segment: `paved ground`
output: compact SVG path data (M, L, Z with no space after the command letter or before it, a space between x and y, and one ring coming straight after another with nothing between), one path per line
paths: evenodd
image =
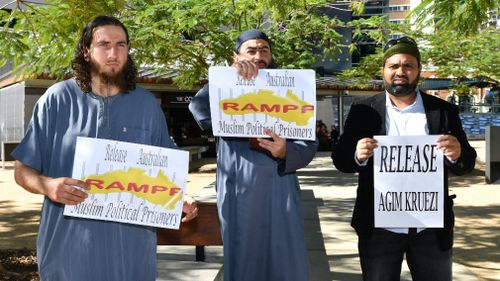
M331 280L346 281L362 280L357 256L356 235L349 225L355 195L356 175L341 174L332 167L328 153L319 153L310 165L298 172L301 183L307 242L311 269L311 281ZM500 183L485 185L484 178L484 141L473 141L472 145L477 148L479 157L478 169L466 176L450 178L451 193L456 194L455 207L456 219L454 257L454 280L476 280L487 281L500 280ZM38 218L42 197L25 192L13 182L12 162L5 171L0 168L0 248L11 248L34 247L38 222ZM180 246L159 246L158 251L158 280L214 280L222 264L222 247L206 247L207 262L194 262L194 247ZM205 173L195 172L190 174L188 181L188 192L192 194L204 194L199 197L213 194L214 170L213 158L193 164L209 171ZM410 280L408 271L404 267L402 280Z

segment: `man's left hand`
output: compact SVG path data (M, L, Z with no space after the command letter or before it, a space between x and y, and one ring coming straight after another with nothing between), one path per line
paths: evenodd
M452 135L447 134L439 137L437 141L437 148L442 149L445 156L454 161L456 161L461 155L461 145L457 138Z
M183 208L183 212L186 215L182 218L181 222L187 222L195 218L198 214L197 202L194 198L188 195L184 196Z
M260 147L270 152L273 157L276 157L281 159L285 159L286 157L286 144L287 146L286 140L280 137L271 130L266 128L264 131L267 135L271 136L272 140L271 140L264 138L258 138L257 140L259 144Z

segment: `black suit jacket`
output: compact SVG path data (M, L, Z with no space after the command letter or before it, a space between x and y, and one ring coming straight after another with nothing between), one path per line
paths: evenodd
M344 130L332 154L333 163L339 171L351 173L359 172L357 195L351 224L359 236L370 236L374 228L374 189L373 161L371 157L366 166L358 166L354 160L356 147L358 140L367 137L373 138L374 135L386 135L386 109L385 104L387 100L384 92L353 103L345 123ZM444 192L445 196L444 209L444 228L436 231L439 237L441 249L450 249L453 243L453 237L454 215L452 210L454 197L449 196L448 189L448 169L459 176L474 169L476 153L468 142L460 121L458 107L445 101L425 93L421 93L427 119L429 134L450 134L456 137L461 145L461 157L453 164L445 157L445 165L449 168L444 170Z

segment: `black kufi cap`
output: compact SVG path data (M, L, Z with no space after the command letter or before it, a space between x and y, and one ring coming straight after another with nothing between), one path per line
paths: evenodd
M236 42L236 52L239 53L241 45L248 40L257 39L265 40L269 45L271 48L271 43L269 39L265 33L260 30L256 29L251 29L245 31L241 33Z

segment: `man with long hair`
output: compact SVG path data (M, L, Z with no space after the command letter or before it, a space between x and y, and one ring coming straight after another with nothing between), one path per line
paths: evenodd
M83 92L92 92L92 82L103 84L115 85L123 92L128 92L136 88L136 81L137 71L133 60L128 52L129 37L128 32L124 25L119 21L112 18L98 17L94 24L89 24L83 29L81 37L77 44L75 57L72 61L72 67L76 82ZM105 60L105 64L101 64L98 60L98 53L94 52L96 56L90 56L89 52L94 35L95 29L105 22L109 22L112 27L124 30L125 41L120 43L119 47L126 52L127 57L111 57ZM94 46L94 48L108 48L103 41L100 46ZM114 67L106 69L106 65Z
M83 28L72 65L76 77L51 86L37 103L25 137L13 153L15 159L15 178L17 183L30 192L45 195L37 244L37 260L41 279L53 281L124 280L156 280L156 233L155 228L122 223L67 217L63 216L64 204L74 205L82 202L88 195L83 191L89 188L85 182L71 178L77 136L117 140L164 147L176 147L170 139L164 115L152 93L136 86L136 69L129 53L129 39L127 29L117 18L99 15ZM196 204L192 198L186 197L183 210L186 214L183 221L190 220L198 214Z

